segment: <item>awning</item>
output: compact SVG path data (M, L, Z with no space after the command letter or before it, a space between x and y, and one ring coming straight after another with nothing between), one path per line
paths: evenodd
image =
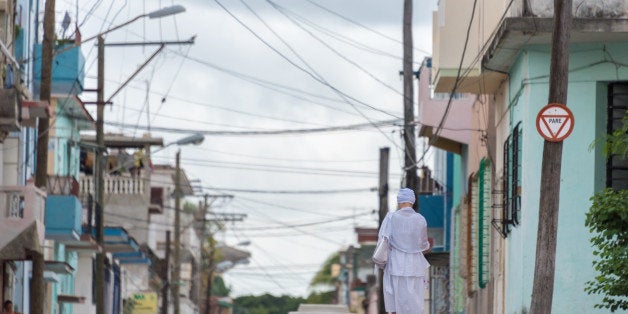
M60 303L77 303L81 304L85 303L85 299L87 299L83 296L67 295L61 294L57 296L57 301Z
M113 257L118 260L122 264L151 264L151 261L140 251L140 247L136 241L132 238L124 228L120 227L104 227L104 250L107 252L112 253ZM95 230L93 230L94 234Z
M72 274L73 273L75 269L67 263L62 261L45 261L44 264L44 270L53 272L57 274L64 275Z
M59 276L55 273L51 271L44 271L43 277L45 282L56 283L60 282L59 281Z
M35 127L36 125L37 118L49 118L54 115L51 110L49 103L47 101L35 100L22 100L22 110L21 114L22 120L21 125L28 127Z

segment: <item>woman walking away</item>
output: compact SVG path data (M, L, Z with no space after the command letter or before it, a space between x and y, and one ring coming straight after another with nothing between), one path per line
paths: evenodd
M422 253L428 253L432 246L427 236L427 224L425 218L420 214L415 212L412 207L416 199L413 190L404 188L399 191L397 198L398 210L387 214L382 223L379 233L379 242L387 237L390 248L387 262L384 269L383 283L385 307L387 312L399 314L418 314L423 313L427 271L429 264Z

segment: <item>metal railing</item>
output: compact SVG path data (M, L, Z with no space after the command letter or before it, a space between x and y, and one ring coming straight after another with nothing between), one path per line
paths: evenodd
M48 176L47 181L47 193L50 195L70 195L79 196L79 184L77 180L72 176L59 176L55 175L53 176Z

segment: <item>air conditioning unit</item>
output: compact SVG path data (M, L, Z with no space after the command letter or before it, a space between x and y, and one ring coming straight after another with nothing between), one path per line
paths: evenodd
M15 88L3 89L0 88L0 131L11 132L20 130L21 98L19 92Z

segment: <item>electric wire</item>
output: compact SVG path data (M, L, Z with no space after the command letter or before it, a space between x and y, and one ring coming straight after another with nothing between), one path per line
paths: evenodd
M400 118L386 111L368 104L357 99L343 92L323 79L318 75L308 70L297 64L259 35L258 33L245 23L226 7L218 0L214 0L219 6L237 22L270 49L279 55L283 59L296 68L308 75L316 81L328 87L333 91L344 98L352 100L361 105L373 110L395 118ZM353 106L356 106L351 101L346 101Z
M367 30L380 36L387 39L397 43L403 44L403 41L383 33L375 29L371 28L348 17L330 9L322 5L311 0L305 0L309 3L323 10L344 20L350 23ZM431 53L425 50L419 48L413 47L413 49L427 56L431 55Z
M297 21L284 12L283 7L274 2L270 0L266 0L275 10L284 16L289 20L295 25L307 33L313 38L321 44L327 48L340 58L342 59L370 77L378 83L399 95L404 96L402 92L397 89L376 76L365 68L356 62L349 58L344 55L319 37L314 34ZM247 8L251 9L247 4Z
M160 131L170 133L188 134L192 133L213 136L249 136L258 135L262 136L269 135L306 134L346 131L363 131L373 127L378 128L396 126L399 121L395 120L385 120L381 121L375 121L368 123L334 126L306 129L287 129L261 130L257 129L241 131L217 130L188 129L154 126L150 128L155 131ZM184 121L201 123L211 125L219 125L221 124L195 120L191 120L184 118L177 118L170 116L163 117ZM114 122L106 122L106 124L123 128L134 128L135 126L124 123ZM148 130L148 126L138 125L137 128L141 129Z

